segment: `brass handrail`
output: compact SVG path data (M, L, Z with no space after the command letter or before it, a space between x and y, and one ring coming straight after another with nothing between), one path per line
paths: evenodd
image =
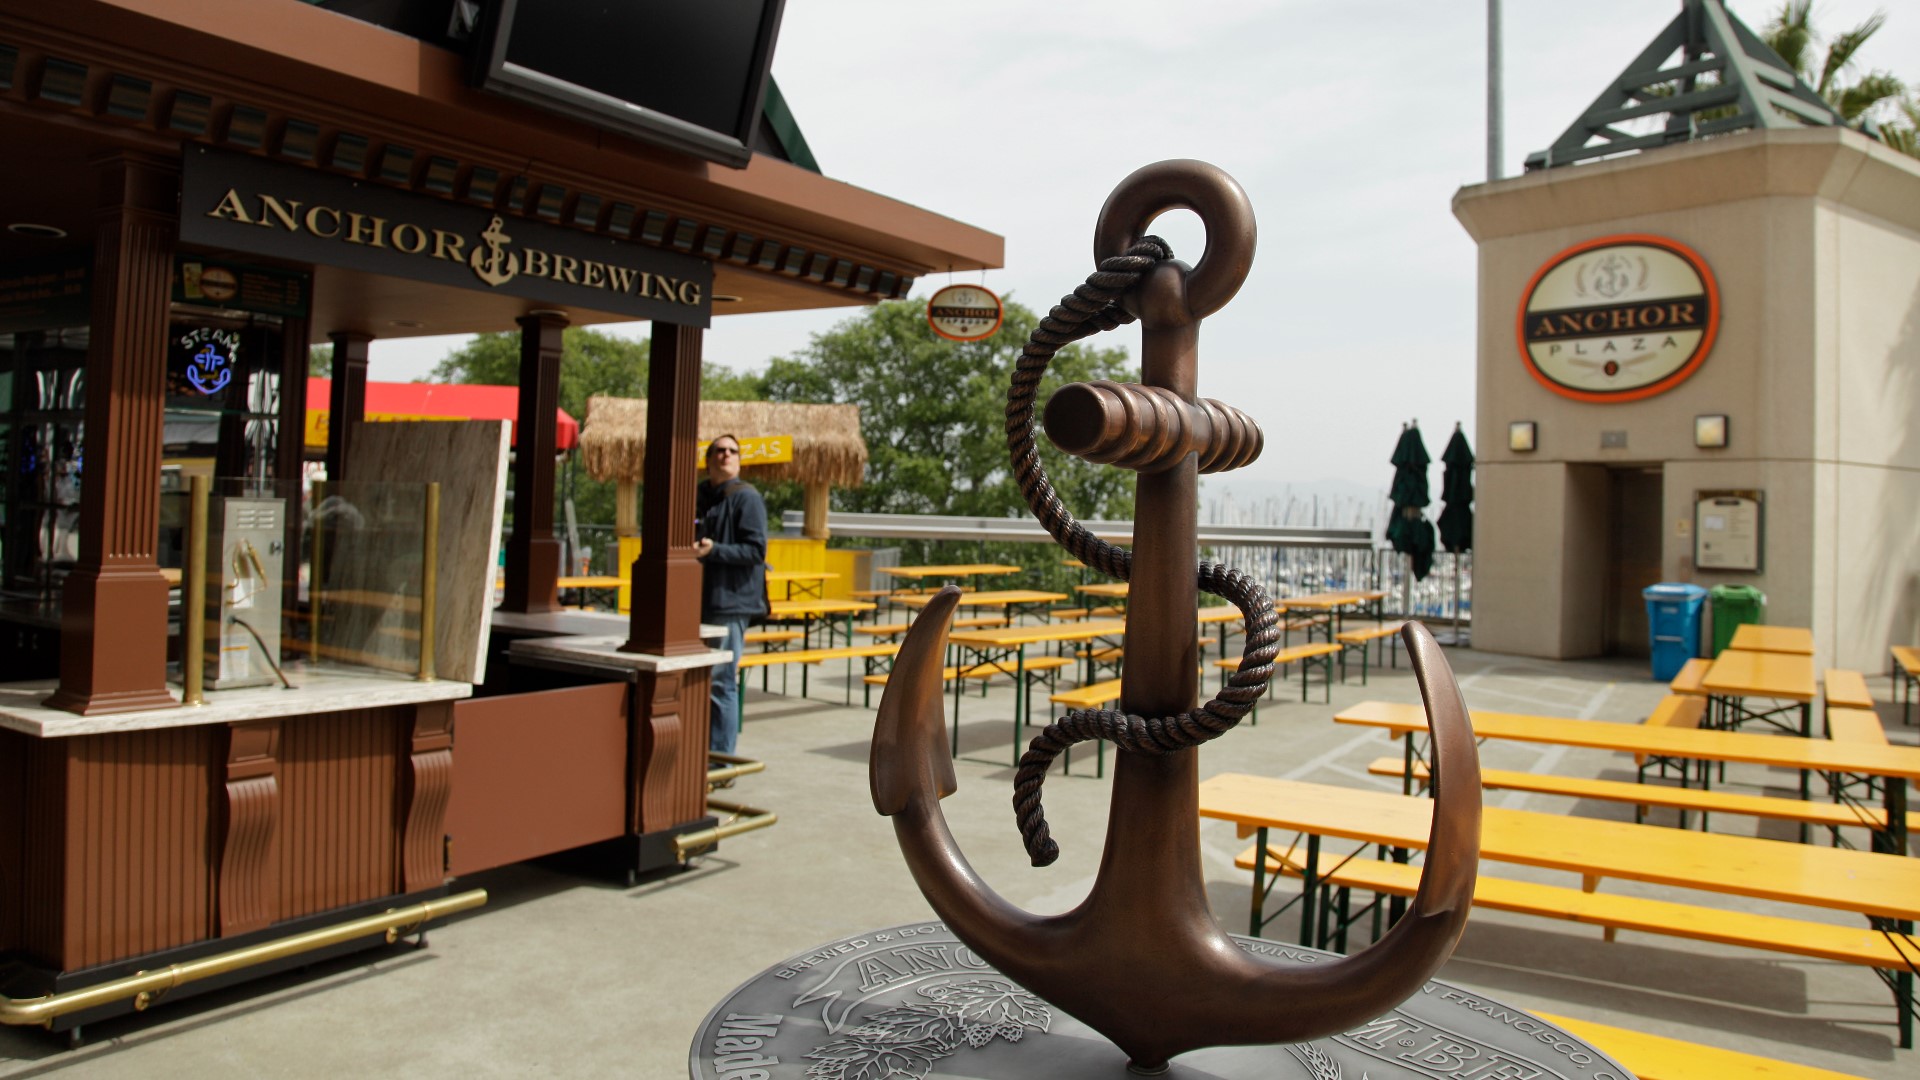
M88 987L34 998L13 999L0 997L0 1024L16 1025L39 1024L50 1028L55 1017L132 998L136 1011L144 1011L168 990L200 980L385 931L388 944L423 927L428 921L484 905L489 897L485 890L478 889L373 915L154 970L142 972Z
M726 838L743 833L772 826L777 823L778 817L774 812L716 799L709 797L706 802L706 809L732 815L728 820L716 826L677 835L673 839L677 859L684 860L690 852L711 846Z
M766 766L763 762L735 755L712 751L708 751L709 765L706 777L710 790L716 784L742 776L765 771ZM718 767L713 766L714 761L721 763Z
M437 604L438 545L441 489L438 482L426 483L422 562L422 589L420 610L419 681L435 681L437 677L435 650Z
M328 481L314 480L312 486L308 521L313 530L309 567L308 641L312 647L309 654L317 665L320 658L319 648L322 629L323 557L325 527L321 513L328 486Z
M207 477L197 474L189 477L189 543L183 577L183 625L182 668L183 704L190 706L204 705L205 608L206 594L206 559L209 501Z

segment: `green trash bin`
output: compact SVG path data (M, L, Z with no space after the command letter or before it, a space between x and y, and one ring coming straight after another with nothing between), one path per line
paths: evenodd
M1711 588L1713 646L1711 655L1717 657L1730 643L1738 626L1745 624L1762 624L1766 597L1762 591L1752 586L1722 583Z

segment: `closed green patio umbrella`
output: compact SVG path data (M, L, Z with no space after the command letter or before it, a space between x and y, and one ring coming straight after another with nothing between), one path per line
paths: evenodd
M1473 479L1474 457L1460 426L1457 422L1456 428L1441 457L1444 467L1441 497L1446 504L1438 520L1438 533L1441 544L1453 555L1454 577L1454 627L1451 641L1442 643L1465 644L1459 628L1462 560L1472 547L1473 531Z
M1472 510L1474 457L1461 428L1457 426L1441 458L1444 468L1441 498L1446 504L1438 520L1438 537L1446 551L1458 554L1472 549L1473 518Z
M1422 580L1430 573L1435 547L1435 531L1421 510L1430 503L1427 469L1431 462L1416 423L1405 426L1390 461L1396 467L1389 495L1392 507L1385 535L1395 550L1409 557L1414 580Z

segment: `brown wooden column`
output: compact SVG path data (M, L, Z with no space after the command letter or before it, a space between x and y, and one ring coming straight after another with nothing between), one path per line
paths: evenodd
M705 650L698 636L703 571L692 550L694 535L700 376L703 330L656 321L653 329L648 396L647 439L642 508L642 553L631 569L630 637L622 650L668 656Z
M506 542L506 579L501 610L512 612L543 612L560 610L556 592L561 545L552 532L560 368L566 319L559 314L541 312L519 318L522 334L519 399L515 429L513 529Z
M85 458L88 466L82 488L79 558L64 582L59 687L46 704L88 716L176 705L166 683L167 587L156 562L167 326L179 183L177 163L133 154L117 154L95 160L99 197L91 292L91 337L86 367Z
M344 467L355 428L364 421L367 374L371 335L349 331L338 331L329 334L333 347L332 370L329 397L328 444L326 461L328 482L335 483L347 479Z

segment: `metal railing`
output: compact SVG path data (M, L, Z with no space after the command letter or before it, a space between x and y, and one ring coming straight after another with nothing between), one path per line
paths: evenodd
M1203 558L1232 565L1258 578L1269 595L1278 598L1339 589L1385 589L1389 594L1384 606L1392 616L1471 623L1471 564L1457 565L1455 555L1437 554L1433 573L1423 581L1410 582L1406 558L1379 544L1369 529L1302 526L1232 525L1201 522L1198 533ZM880 542L924 541L983 545L1052 543L1045 531L1031 518L991 518L959 516L830 512L827 525L833 538ZM1132 521L1083 521L1096 536L1113 543L1129 544L1133 533ZM784 512L780 525L788 535L799 535L803 516L797 510Z

